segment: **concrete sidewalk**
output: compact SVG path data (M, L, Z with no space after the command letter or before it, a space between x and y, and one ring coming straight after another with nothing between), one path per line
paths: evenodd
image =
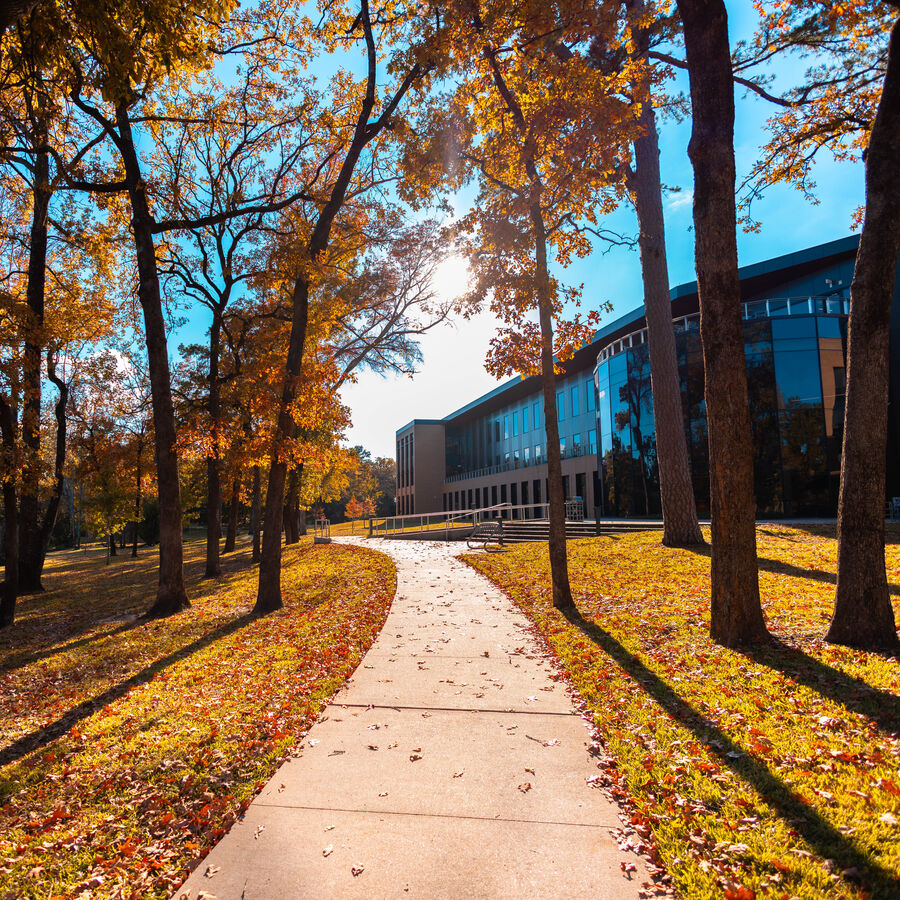
M588 781L598 772L587 752L590 731L527 630L527 620L494 585L455 558L461 545L431 542L380 541L373 545L391 555L398 568L398 591L385 626L359 668L309 732L300 756L287 761L239 820L174 896L196 899L203 890L221 900L286 900L303 897L523 898L546 897L637 898L648 873L641 858L617 848L618 808Z

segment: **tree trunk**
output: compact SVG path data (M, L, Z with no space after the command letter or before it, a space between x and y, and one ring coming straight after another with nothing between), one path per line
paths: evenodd
M5 521L4 542L5 567L4 580L0 586L0 628L10 627L14 622L16 601L18 593L18 572L19 564L18 541L18 509L15 476L16 467L14 463L16 448L16 416L4 397L0 395L0 435L2 435L2 451L5 458L5 476L3 480L3 497Z
M297 516L298 520L298 532L299 536L307 536L307 510L298 508Z
M224 548L225 553L233 552L235 548L240 494L240 478L235 478L232 484L232 488L229 506L229 511L225 543Z
M698 522L684 423L675 339L672 321L661 188L658 134L652 100L649 94L642 98L640 122L642 136L634 142L635 166L633 181L633 197L639 225L639 241L648 339L661 502L664 528L662 541L665 546L691 546L705 543ZM649 34L645 27L635 27L634 38L638 54L644 58L649 47ZM644 13L644 0L625 0L629 13L640 19Z
M285 540L286 545L296 544L299 540L299 525L297 513L299 506L299 479L297 469L292 469L288 477L287 493L285 498L283 518L284 522Z
M252 501L251 509L250 526L250 531L252 538L252 551L251 562L258 563L260 559L260 529L261 497L261 474L259 465L253 465L253 472Z
M144 436L143 428L138 436L136 466L135 499L135 523L133 537L132 551L131 556L135 559L138 555L138 539L139 527L141 519L142 493L142 462L143 440Z
M54 483L43 518L40 530L39 558L35 560L39 580L41 576L50 540L56 521L64 487L65 478L64 473L67 432L66 410L69 392L68 387L56 374L56 362L55 353L48 349L46 362L49 380L58 388L58 398L54 410L57 428L56 433L54 467Z
M866 173L866 202L865 217L850 290L851 302L849 325L846 405L838 512L838 558L835 606L826 641L869 649L898 647L898 639L885 569L884 528L888 395L890 313L900 241L900 188L896 171L900 156L900 18L891 31L887 69L881 97L865 157Z
M221 573L219 541L221 529L222 499L219 451L220 409L219 363L220 347L221 316L214 310L210 333L207 411L210 419L210 429L213 441L211 452L207 459L207 503L206 520L207 528L205 577L217 577Z
M117 549L115 537L113 533L111 532L108 537L109 547L109 555L113 557L117 556Z
M39 483L40 479L40 425L47 243L48 239L48 216L51 193L49 178L49 154L45 152L35 153L32 225L30 235L28 279L26 297L28 307L22 371L23 397L21 439L23 453L19 521L19 593L41 592L41 572L43 560L40 519ZM38 136L42 143L46 141L46 134Z
M294 436L295 427L290 408L296 395L296 385L302 370L302 358L306 335L308 311L308 283L302 276L294 287L294 309L285 376L276 429L272 444L270 469L268 478L259 571L258 593L254 613L263 614L282 608L280 579L282 550L281 541L284 495L288 464L283 458L285 446Z
M556 378L554 368L552 306L550 294L544 222L539 202L533 202L530 210L536 250L537 289L541 335L541 378L545 410L545 427L547 447L549 517L549 557L551 572L553 606L563 611L575 608L569 581L567 558L565 508L562 480L560 444L556 400Z
M767 632L760 604L755 536L755 511L752 452L736 241L734 134L734 95L726 12L723 0L677 0L684 31L692 104L692 133L688 149L694 172L695 256L701 318L701 334L705 371L705 398L708 422L712 538L711 557L711 638L718 643L733 647L766 640Z
M138 293L144 319L153 412L159 506L160 543L159 548L159 580L156 600L147 613L147 617L160 617L174 614L190 606L184 586L183 569L182 514L176 442L176 432L167 349L166 327L163 314L152 228L152 218L141 173L127 108L124 102L117 107L117 127L119 143L132 210L132 223L139 277Z

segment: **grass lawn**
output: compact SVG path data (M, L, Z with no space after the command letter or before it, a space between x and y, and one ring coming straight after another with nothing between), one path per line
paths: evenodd
M139 560L119 556L106 566L100 553L64 552L49 556L43 595L20 599L16 626L0 633L0 897L166 897L226 830L309 727L321 707L351 673L383 624L397 582L393 563L378 552L338 545L313 546L310 538L285 551L283 579L284 610L261 619L251 618L256 583L247 545L224 558L222 578L202 581L204 541L186 544L186 571L193 608L169 619L147 622L136 620L155 595L156 553L146 549Z
M778 642L746 653L720 648L709 641L709 553L664 548L655 532L569 542L569 562L573 593L581 615L567 619L551 608L546 544L519 544L504 554L471 555L467 561L499 584L535 623L585 700L599 730L599 782L631 804L633 826L670 873L680 897L751 900L755 897L900 898L900 669L899 659L824 644L821 638L832 608L837 550L833 529L801 530L778 526L758 527L761 595L767 622ZM900 531L891 532L887 549L888 575L900 620Z

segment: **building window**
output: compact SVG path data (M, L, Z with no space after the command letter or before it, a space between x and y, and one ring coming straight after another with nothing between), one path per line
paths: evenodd
M506 452L504 456L504 460L505 468L509 470L510 464L510 453Z
M517 436L519 432L518 425L518 411L514 411L512 415L512 424L513 430L512 432L513 436Z
M522 432L526 434L529 430L529 411L527 406L522 409Z
M505 484L500 486L500 503L507 503L507 488Z
M542 424L540 416L540 406L539 402L535 402L532 407L534 428L539 429Z
M514 454L514 468L518 469L520 466L520 451L515 449Z
M566 454L566 440L564 437L560 439L560 454L561 458L565 458Z
M581 435L577 433L572 436L572 452L573 456L581 456Z
M571 405L570 412L573 417L578 415L580 411L578 396L578 385L573 385L571 389Z
M530 447L525 447L523 451L523 460L524 466L528 466L530 463Z
M595 429L591 429L588 433L588 450L591 455L596 455L597 451L597 434Z
M596 406L596 400L593 381L591 380L587 380L584 385L586 401L586 410L590 412L595 410Z
M505 440L509 438L509 416L504 414L503 419L503 437Z
M534 454L535 464L539 464L542 460L541 449L541 445L537 444L534 449Z
M563 421L565 419L564 396L563 391L558 391L556 396L557 404L557 416L559 421Z

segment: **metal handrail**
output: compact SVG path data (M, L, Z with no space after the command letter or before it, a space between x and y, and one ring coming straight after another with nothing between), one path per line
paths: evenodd
M501 521L549 520L549 503L527 503L514 505L507 502L481 508L387 517L380 525L376 525L373 519L369 520L369 537L387 537L391 534L422 531L437 532L444 531L444 538L448 540L452 529L471 524L473 527L482 522L495 518L491 513L502 512ZM584 509L582 501L566 501L566 521L584 521Z

